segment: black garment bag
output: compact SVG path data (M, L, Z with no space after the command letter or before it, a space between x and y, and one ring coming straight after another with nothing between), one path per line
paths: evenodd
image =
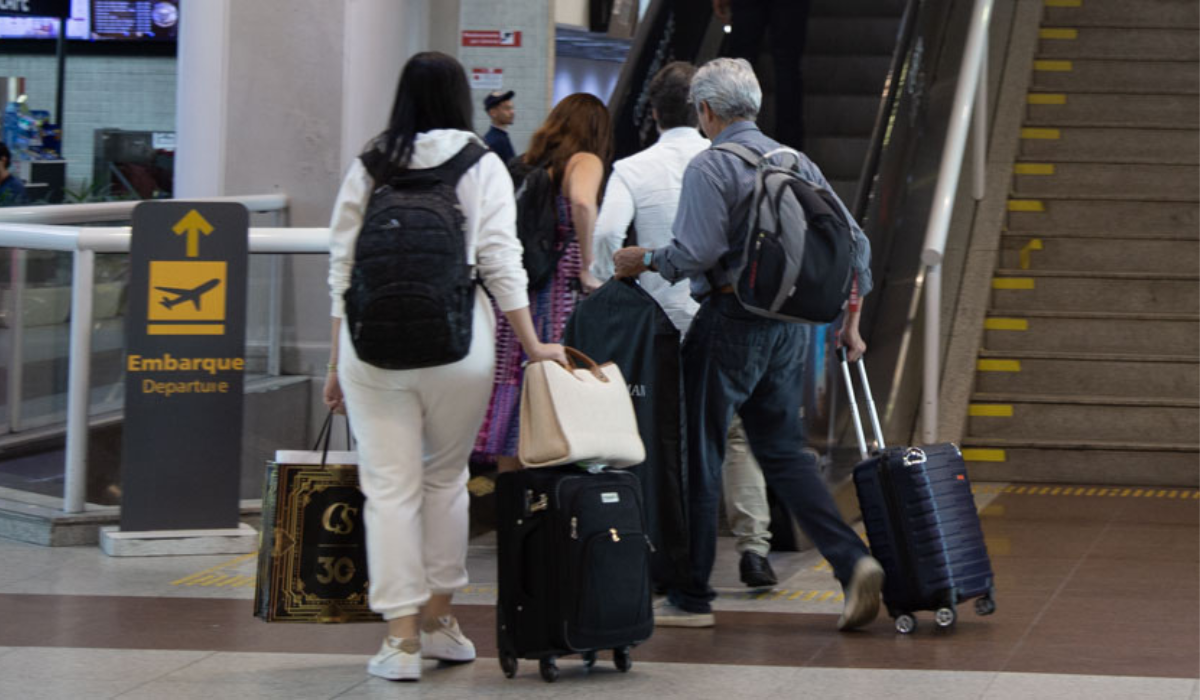
M581 301L567 322L563 342L582 351L599 362L615 362L628 384L647 458L645 462L628 469L639 477L644 495L647 529L656 550L652 559L652 575L658 587L680 586L687 580L688 558L686 447L679 332L653 297L634 282L613 279Z

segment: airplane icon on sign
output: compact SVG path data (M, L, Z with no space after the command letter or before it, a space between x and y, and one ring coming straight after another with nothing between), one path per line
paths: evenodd
M198 312L201 308L201 296L220 285L221 279L212 279L192 289L184 289L168 287L155 287L156 290L173 296L173 298L163 297L159 302L165 309L170 309L179 304L191 301Z

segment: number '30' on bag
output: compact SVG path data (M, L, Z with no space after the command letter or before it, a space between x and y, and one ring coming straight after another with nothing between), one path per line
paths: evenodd
M280 450L268 465L264 487L262 541L260 545L254 614L265 621L336 623L381 620L368 608L368 578L363 521L364 497L359 489L355 451L329 451L334 416L330 413L312 450ZM351 442L347 425L347 450Z

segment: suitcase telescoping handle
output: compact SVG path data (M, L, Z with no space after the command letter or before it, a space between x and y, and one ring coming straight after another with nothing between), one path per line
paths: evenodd
M862 458L867 459L869 453L850 371L846 347L841 347L839 351L841 370L846 385L851 414ZM863 360L861 358L855 362L857 366L874 434L880 450L886 449L882 431Z

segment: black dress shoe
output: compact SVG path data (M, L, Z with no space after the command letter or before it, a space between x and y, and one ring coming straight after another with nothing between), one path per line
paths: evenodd
M747 551L742 554L740 564L740 580L749 587L756 588L769 587L777 584L777 578L767 558L752 551Z

